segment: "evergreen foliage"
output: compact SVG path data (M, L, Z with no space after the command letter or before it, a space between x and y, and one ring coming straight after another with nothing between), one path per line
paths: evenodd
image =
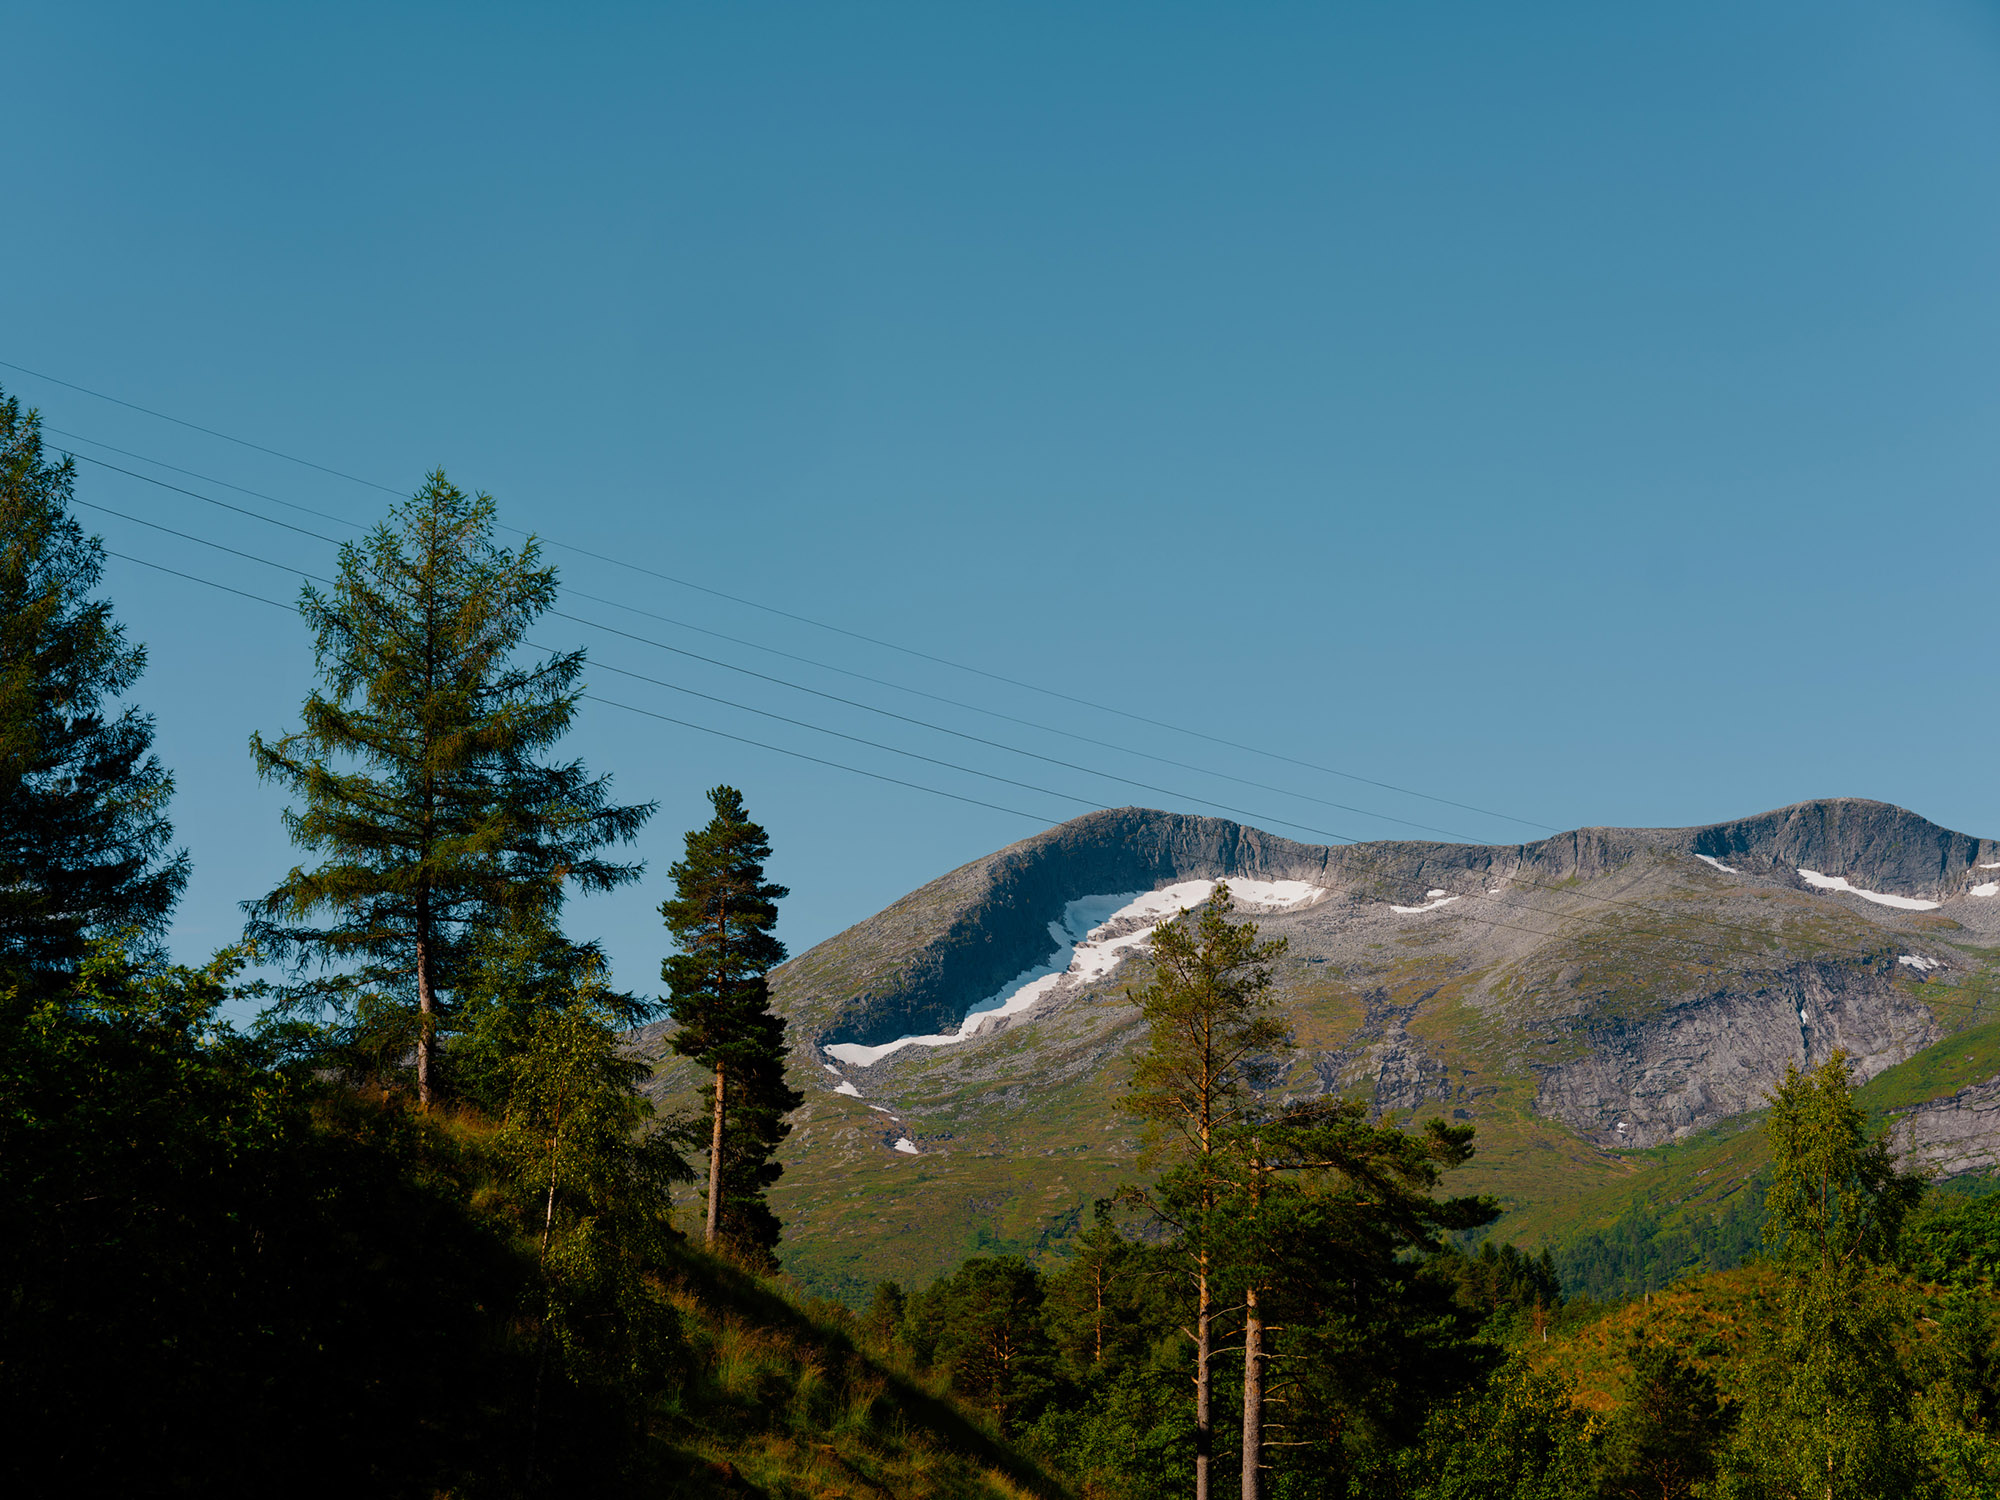
M1048 1281L1047 1296L1051 1328L1063 1371L1072 1380L1086 1381L1097 1373L1125 1365L1142 1356L1163 1323L1158 1258L1120 1233L1112 1217L1112 1200L1096 1201L1091 1225L1073 1240L1065 1267Z
M1601 1299L1633 1297L1662 1288L1680 1278L1737 1266L1761 1250L1766 1219L1766 1178L1758 1173L1711 1212L1665 1220L1659 1213L1641 1205L1628 1210L1609 1226L1567 1235L1554 1247L1553 1261L1563 1284L1573 1292Z
M679 1171L632 1127L645 1122L602 1012L587 994L533 1017L528 1048L513 1060L510 1113L408 1109L402 1096L362 1092L220 1023L217 1008L237 993L237 953L198 970L135 966L126 954L100 950L61 996L0 991L0 1303L0 1493L102 1495L608 1496L925 1495L941 1500L1013 1500L1060 1491L1033 1463L986 1434L967 1411L799 1308L776 1286L692 1251L668 1223L663 1181Z
M146 663L143 647L128 644L108 602L91 597L101 578L104 550L69 514L76 474L72 458L52 463L43 450L40 415L0 392L0 968L18 984L51 986L73 976L93 945L116 939L150 953L188 878L186 855L169 852L171 776L151 752L153 721L133 706L115 711L112 702L136 683Z
M1155 980L1127 996L1147 1022L1147 1045L1134 1066L1123 1107L1145 1124L1152 1146L1166 1149L1179 1162L1147 1203L1182 1252L1191 1286L1196 1398L1194 1421L1196 1500L1208 1500L1214 1451L1213 1379L1217 1211L1229 1188L1221 1156L1229 1135L1256 1117L1261 1108L1260 1092L1283 1074L1277 1052L1290 1047L1290 1031L1272 1012L1272 965L1287 949L1284 940L1260 944L1256 923L1230 921L1235 906L1227 883L1219 881L1198 916L1183 912L1156 925L1152 940Z
M886 1351L892 1348L901 1329L908 1310L908 1299L900 1284L892 1280L884 1280L875 1287L870 1304L862 1320L862 1327L869 1342L876 1349Z
M524 666L513 661L529 627L554 599L556 583L532 540L517 554L494 545L494 502L459 491L440 472L361 543L343 544L331 593L307 586L301 600L323 685L305 701L302 727L273 742L251 738L256 769L301 799L284 817L294 843L323 858L315 868L297 867L264 898L248 904L250 941L293 967L282 1001L291 1013L314 1019L329 1011L346 1022L349 1056L388 1062L413 1054L419 1097L427 1107L439 1093L439 1043L453 1025L453 1002L471 974L479 931L552 932L567 888L602 892L637 878L641 870L598 857L605 844L634 838L652 806L614 806L605 779L589 777L580 763L544 760L572 723L584 657L576 651Z
M1681 1350L1668 1343L1634 1339L1630 1351L1632 1373L1623 1404L1607 1426L1601 1487L1604 1495L1639 1500L1692 1500L1716 1477L1719 1453L1737 1418L1736 1405L1721 1395L1714 1373L1689 1362Z
M685 835L685 857L669 870L676 890L659 908L679 951L662 962L670 1015L678 1027L671 1045L712 1073L708 1104L710 1123L706 1237L711 1246L724 1241L756 1262L774 1268L780 1226L765 1197L782 1172L775 1153L791 1129L784 1119L804 1098L785 1080L785 1021L772 1012L766 974L786 957L784 945L774 936L778 902L789 892L765 879L763 863L773 851L764 828L748 819L740 791L721 785L707 794L715 814L707 825Z
M1043 1317L1044 1287L1042 1277L1019 1256L975 1257L967 1259L951 1276L940 1279L916 1299L909 1310L907 1338L922 1362L939 1364L949 1375L957 1393L992 1413L996 1428L1003 1437L1032 1417L1051 1391L1054 1356Z
M152 942L186 871L166 850L166 779L137 711L104 717L143 662L92 593L101 554L66 515L72 472L42 459L35 417L0 401L6 488L0 576L0 860L14 861L0 922L0 1483L11 1493L922 1496L934 1500L1207 1494L1214 1463L1237 1459L1243 1500L1682 1500L1972 1499L2000 1494L2000 1346L1993 1305L2000 1199L1928 1203L1857 1106L1844 1057L1788 1074L1773 1095L1762 1213L1717 1210L1718 1236L1766 1219L1770 1260L1724 1278L1736 1300L1700 1334L1647 1302L1610 1311L1565 1295L1563 1256L1450 1241L1493 1220L1494 1204L1446 1191L1474 1148L1472 1128L1377 1119L1349 1100L1271 1098L1292 1044L1270 994L1277 945L1233 917L1228 889L1155 930L1155 979L1132 997L1151 1027L1125 1107L1145 1123L1158 1177L1099 1204L1058 1265L977 1254L921 1292L880 1282L865 1316L795 1298L770 1276L778 1225L764 1200L794 1106L765 975L782 957L768 839L731 787L716 787L662 909L679 951L665 962L680 1051L710 1068L708 1233L729 1255L694 1251L671 1217L687 1134L653 1118L621 1034L645 1008L606 987L600 957L558 924L566 883L603 890L637 873L596 856L644 820L574 764L544 763L572 715L580 657L511 665L554 575L491 544L492 506L437 477L343 562L332 595L306 594L324 681L296 735L255 747L260 768L301 795L289 826L325 862L253 904L252 937L295 964L281 1005L249 1036L222 1023L253 949L172 968ZM1707 1253L1638 1218L1600 1237L1591 1276L1663 1277ZM454 1108L421 1109L356 1074L395 1075L413 1053L425 1105L449 1084ZM1571 1376L1588 1332L1624 1381L1585 1392ZM77 841L60 859L21 848L66 827ZM317 1006L343 1022L331 1048Z
M1473 1129L1432 1119L1419 1131L1371 1122L1359 1101L1323 1097L1300 1102L1237 1130L1221 1159L1233 1179L1221 1203L1217 1277L1227 1300L1242 1308L1241 1493L1249 1500L1264 1492L1273 1462L1266 1439L1283 1445L1289 1468L1309 1468L1329 1484L1359 1475L1414 1436L1427 1408L1457 1392L1488 1363L1469 1343L1478 1325L1451 1282L1428 1271L1428 1262L1445 1251L1445 1234L1490 1223L1499 1209L1485 1197L1438 1197L1444 1174L1471 1158Z
M1432 1263L1431 1274L1450 1281L1459 1300L1470 1306L1485 1308L1494 1318L1504 1313L1531 1313L1538 1308L1553 1312L1564 1302L1564 1283L1558 1276L1552 1254L1546 1249L1537 1257L1530 1257L1510 1243L1496 1246L1490 1238L1482 1243L1476 1255L1463 1255L1447 1244Z
M139 968L114 951L99 951L63 995L35 999L9 994L0 1039L0 1197L11 1231L0 1239L0 1420L11 1429L0 1453L13 1492L125 1493L263 1494L311 1454L307 1487L379 1493L446 1486L500 1430L493 1403L525 1388L521 1365L484 1312L514 1303L522 1282L504 1242L465 1217L476 1174L451 1139L401 1113L314 1088L311 1076L273 1067L265 1050L217 1024L239 960L228 953L203 970Z

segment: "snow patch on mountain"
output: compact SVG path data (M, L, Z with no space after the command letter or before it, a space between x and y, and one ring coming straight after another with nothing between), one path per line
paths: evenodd
M1831 876L1801 867L1798 871L1800 877L1815 888L1852 894L1870 902L1902 910L1924 911L1937 909L1941 904L1937 901L1899 896L1876 892L1852 886L1845 877Z
M877 1046L841 1042L824 1048L831 1057L852 1066L869 1066L905 1046L945 1046L962 1042L993 1028L994 1020L1026 1011L1064 984L1088 984L1109 975L1127 950L1145 946L1158 922L1208 901L1219 881L1193 879L1152 891L1086 896L1066 904L1062 918L1047 925L1056 948L1048 961L1017 976L999 991L971 1006L957 1030L946 1033L908 1036ZM1307 905L1325 893L1309 882L1242 879L1226 882L1237 906L1265 910L1285 910Z
M1708 855L1697 853L1694 857L1720 871L1733 874L1740 873L1737 867L1730 866L1719 859Z
M1923 972L1944 967L1942 961L1922 956L1905 954L1897 956L1897 964L1911 967Z
M1419 914L1437 909L1461 898L1450 894L1442 889L1432 889L1426 892L1426 900L1424 904L1410 906L1392 905L1390 910L1399 914Z

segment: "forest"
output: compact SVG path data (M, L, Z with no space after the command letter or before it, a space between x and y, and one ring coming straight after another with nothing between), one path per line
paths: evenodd
M1845 1055L1787 1074L1763 1119L1771 1156L1754 1200L1701 1243L1666 1245L1637 1221L1554 1254L1495 1241L1496 1202L1450 1192L1450 1174L1479 1150L1474 1125L1378 1118L1352 1099L1277 1095L1293 1041L1270 990L1283 948L1234 911L1227 890L1154 931L1151 979L1128 994L1149 1028L1120 1106L1149 1142L1145 1165L1047 1262L979 1255L927 1286L884 1281L857 1307L808 1296L784 1277L785 1230L767 1203L798 1094L765 976L784 959L771 838L738 788L720 785L661 886L661 999L615 990L598 947L568 933L569 903L643 878L620 854L651 815L563 752L588 669L582 653L537 655L526 642L558 586L535 544L499 545L494 502L434 474L297 602L317 667L294 724L252 737L246 770L282 788L299 865L244 896L242 940L193 966L173 961L165 935L188 874L142 695L146 658L102 593L104 551L72 515L75 466L45 449L37 414L0 396L0 1200L0 1470L10 1494L194 1494L1258 1497L1964 1497L2000 1494L1993 1276L2000 1267L2000 1198L1944 1194L1903 1167L1857 1105ZM624 1034L663 1014L701 1087L670 1111L647 1104ZM1617 1298L1652 1256L1697 1268L1667 1291Z

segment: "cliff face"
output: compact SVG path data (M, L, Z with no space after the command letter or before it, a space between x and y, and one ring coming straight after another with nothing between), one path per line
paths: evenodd
M1361 1095L1379 1112L1441 1113L1477 1125L1482 1154L1467 1184L1527 1202L1574 1179L1632 1170L1625 1152L1675 1140L1759 1106L1788 1063L1813 1064L1844 1047L1865 1079L1985 1017L1989 959L2000 956L2000 844L1944 829L1888 804L1841 798L1692 829L1586 829L1514 847L1401 842L1332 847L1304 845L1221 820L1127 808L1080 818L955 870L775 971L774 994L790 1019L798 1074L815 1090L797 1118L781 1194L797 1269L831 1278L839 1266L963 1252L968 1243L1020 1243L1131 1171L1136 1135L1115 1107L1125 1060L1141 1035L1123 990L1146 970L1143 945L1128 945L1022 991L966 1040L872 1052L903 1037L954 1034L970 1009L1002 1000L1026 972L1069 955L1082 903L1196 881L1297 882L1283 903L1248 913L1290 945L1275 991L1301 1046L1286 1090ZM1971 1093L1923 1114L1926 1148L1940 1162L2000 1160L2000 1108ZM903 1250L839 1249L863 1212L910 1229ZM871 1184L852 1206L856 1171Z
M814 1026L818 1042L880 1044L898 1036L942 1031L956 1025L968 1007L1050 956L1049 927L1069 902L1093 895L1151 890L1180 880L1248 875L1317 881L1329 852L1220 820L1122 808L1077 819L952 872L784 966L774 981L792 1014Z
M1802 961L1763 971L1748 971L1703 993L1676 999L1643 1023L1611 1027L1584 1027L1588 1050L1573 1061L1540 1069L1536 1107L1601 1146L1652 1147L1759 1107L1788 1064L1813 1065L1840 1048L1850 1053L1856 1078L1867 1079L1909 1058L1942 1035L1942 1026L1917 997L1897 988L1882 964Z

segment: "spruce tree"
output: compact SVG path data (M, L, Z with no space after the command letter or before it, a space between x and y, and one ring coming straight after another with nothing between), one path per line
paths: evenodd
M173 781L152 753L153 722L136 708L111 705L143 673L145 650L128 644L106 601L92 598L104 565L102 543L84 533L68 511L75 480L74 460L49 461L44 455L39 414L0 394L0 964L16 982L37 989L71 976L92 943L122 939L149 957L188 877L187 856L167 851L172 831L165 812Z
M1734 1404L1722 1395L1714 1372L1691 1363L1681 1346L1634 1337L1629 1344L1630 1373L1623 1403L1609 1423L1600 1487L1607 1497L1628 1500L1691 1500L1716 1478L1718 1449L1738 1415Z
M668 1010L678 1027L673 1048L710 1072L710 1140L705 1237L711 1248L722 1240L771 1264L780 1229L764 1198L783 1170L773 1158L789 1129L784 1119L804 1098L786 1082L784 1056L785 1021L771 1012L767 972L785 958L785 947L772 933L786 888L765 881L763 863L772 853L766 830L748 819L740 791L721 785L707 794L715 813L709 824L685 835L685 858L670 869L676 892L659 908L679 950L663 962L662 974L669 987Z
M526 630L556 595L556 579L532 539L517 553L495 546L493 500L458 490L440 471L361 542L343 545L332 590L304 589L300 610L313 631L322 687L305 700L302 727L272 743L253 735L252 751L260 775L287 786L303 803L284 815L295 844L323 857L314 868L295 867L266 897L247 904L250 940L294 968L282 1002L293 1011L329 1010L386 1036L395 1055L414 1053L419 1100L428 1108L439 1090L439 1045L460 987L474 971L479 934L543 926L553 930L567 888L604 891L638 878L642 867L600 858L604 845L633 839L653 807L612 805L606 778L591 778L580 762L545 760L572 722L585 657L578 651L517 665Z

